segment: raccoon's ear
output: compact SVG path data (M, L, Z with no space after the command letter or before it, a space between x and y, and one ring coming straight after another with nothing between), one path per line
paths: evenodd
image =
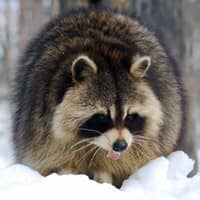
M145 76L151 65L151 58L148 56L142 56L138 55L133 58L132 64L130 68L130 73L136 78L143 78Z
M81 55L77 57L73 62L71 70L72 70L72 76L73 80L78 81L82 81L96 73L97 73L97 67L95 63L89 57L85 55Z

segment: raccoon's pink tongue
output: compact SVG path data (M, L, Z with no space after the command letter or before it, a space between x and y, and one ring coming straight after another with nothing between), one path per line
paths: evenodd
M107 154L107 157L113 160L118 160L120 156L120 152L112 151L114 150L109 150Z

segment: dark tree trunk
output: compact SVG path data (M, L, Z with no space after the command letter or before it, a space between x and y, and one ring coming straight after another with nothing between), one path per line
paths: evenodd
M103 0L89 0L88 2L90 3L88 4L92 6L100 4L102 1Z
M63 12L67 7L67 0L59 0L59 3L60 7L59 5L60 11L61 12Z

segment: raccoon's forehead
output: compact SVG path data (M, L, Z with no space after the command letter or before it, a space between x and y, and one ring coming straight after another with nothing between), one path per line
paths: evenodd
M96 100L100 103L105 107L109 107L115 104L127 104L131 101L132 103L137 94L137 88L135 83L129 72L130 65L131 61L129 57L126 56L119 59L115 60L109 57L103 58L93 58L96 64L98 69L98 73L91 82L88 82L88 86L86 92L87 96L91 97L90 100L92 101Z

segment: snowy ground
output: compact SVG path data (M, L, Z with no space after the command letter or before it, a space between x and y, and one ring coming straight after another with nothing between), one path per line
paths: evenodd
M91 200L107 199L144 200L200 200L200 172L195 176L188 179L187 174L193 169L193 161L184 153L180 151L171 154L168 158L160 157L150 162L124 182L120 190L108 184L100 184L88 179L85 175L62 175L53 174L46 177L41 176L39 173L25 166L17 164L12 164L12 150L10 142L9 144L10 136L10 124L9 107L7 103L1 103L0 106L0 199L4 200L11 199L9 200L20 199L20 200L27 199L60 199L58 200L67 199L84 199Z
M6 102L0 102L0 169L8 165L12 162L12 150L11 145L9 141L10 141L11 134L10 119L10 108L8 103Z

